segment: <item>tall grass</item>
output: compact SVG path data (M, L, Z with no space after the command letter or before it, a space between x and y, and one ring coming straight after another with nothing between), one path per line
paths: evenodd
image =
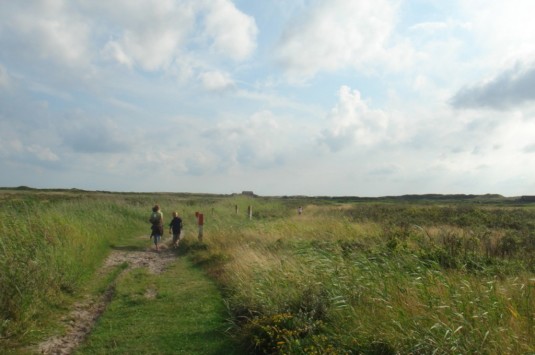
M140 208L134 208L120 199L92 199L82 198L50 200L46 199L36 199L32 197L19 200L13 200L3 203L0 209L0 290L0 336L3 343L15 342L32 335L46 319L50 310L59 307L84 284L107 255L110 245L140 231L141 212Z
M435 353L523 354L534 351L535 277L535 210L531 208L467 204L366 203L342 204L314 199L316 205L306 204L307 199L287 198L258 198L169 194L116 194L55 196L48 194L37 198L33 195L11 198L0 209L0 287L7 292L0 293L1 333L2 339L21 339L29 329L38 329L47 308L60 307L63 299L76 292L102 261L111 245L123 242L134 233L147 233L148 212L153 203L160 203L168 222L171 211L177 210L184 221L186 238L180 247L219 283L227 304L233 333L247 353L344 354ZM205 214L205 236L203 242L196 241L196 210ZM305 205L304 215L297 216L298 205ZM252 220L247 214L248 205L253 207Z
M433 353L438 354L461 353L498 353L521 354L534 350L535 281L533 235L529 229L535 216L532 210L510 209L464 206L386 206L382 205L348 206L307 206L303 216L296 216L292 206L270 202L256 210L274 208L272 212L260 213L254 221L218 223L213 228L214 238L207 238L207 248L196 251L195 256L222 284L237 336L250 353ZM357 216L354 211L366 211Z
M142 194L130 193L88 192L75 190L41 191L17 191L1 190L0 195L0 303L0 349L33 341L43 336L43 330L52 325L49 316L64 308L77 297L114 246L140 244L133 237L149 233L148 218L152 206L157 202L163 208L166 224L171 220L171 211L179 211L184 220L187 232L192 236L195 230L194 212L199 210L211 215L210 207L220 200L222 196L161 193Z

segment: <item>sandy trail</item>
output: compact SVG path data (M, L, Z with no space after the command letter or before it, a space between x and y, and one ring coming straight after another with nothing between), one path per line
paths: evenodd
M73 309L67 316L62 319L66 326L66 331L64 335L51 337L38 345L38 353L45 354L55 354L62 355L71 354L85 339L90 332L97 321L113 298L115 291L114 284L111 284L101 296L91 296L87 295L84 300L74 304ZM159 254L152 249L141 251L115 250L108 256L99 272L103 274L110 272L113 268L126 262L128 266L122 273L126 272L134 268L147 267L149 271L154 274L158 274L165 270L172 261L176 259L176 254L170 250L162 243ZM147 298L151 298L152 294L151 290L147 290Z

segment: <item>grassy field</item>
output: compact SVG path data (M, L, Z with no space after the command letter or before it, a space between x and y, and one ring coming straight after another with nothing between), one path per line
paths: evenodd
M494 196L465 196L395 199L307 198L303 197L257 198L233 196L173 194L128 194L74 191L6 191L1 191L0 289L7 290L0 295L0 342L4 348L31 343L45 336L55 327L54 321L95 277L95 272L113 246L128 243L131 236L146 233L148 213L153 203L160 203L168 221L172 210L178 210L184 218L186 237L180 249L191 263L203 269L218 286L226 305L227 323L234 345L215 342L211 352L235 346L245 353L354 354L436 353L524 354L535 351L535 207ZM114 337L112 329L121 329L122 311L127 313L137 286L150 281L141 269L120 282L115 305L103 315L99 324L85 345L80 348L81 353L96 353ZM203 243L196 242L194 211L205 213L205 237ZM172 290L162 290L162 304L173 303ZM156 312L148 306L139 316L147 320ZM253 208L252 220L245 214L249 205ZM296 215L299 205L304 207L304 215ZM156 317L165 325L165 312ZM179 329L167 324L166 328L180 334Z

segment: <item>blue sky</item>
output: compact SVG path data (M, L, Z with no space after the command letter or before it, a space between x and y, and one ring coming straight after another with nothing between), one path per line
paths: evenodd
M501 194L508 196L535 194L535 22L535 2L528 0L403 1L299 0L292 1L200 0L74 0L0 1L0 185L119 191L160 191L230 193L251 190L261 195L340 195L373 196L432 193Z

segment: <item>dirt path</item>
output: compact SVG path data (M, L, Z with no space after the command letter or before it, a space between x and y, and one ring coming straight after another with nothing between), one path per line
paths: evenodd
M62 336L55 336L46 340L38 345L38 352L42 354L59 354L63 355L70 354L80 345L91 331L96 322L113 298L115 291L115 286L111 283L102 295L90 297L88 294L83 301L74 304L73 310L67 316L62 319L66 326L67 332ZM164 271L168 266L172 262L176 259L176 254L171 250L169 250L164 245L159 253L149 249L142 251L114 250L105 261L99 273L106 274L116 267L126 262L128 266L121 274L123 274L134 268L145 267L153 274L158 274ZM151 298L150 292L145 296Z

